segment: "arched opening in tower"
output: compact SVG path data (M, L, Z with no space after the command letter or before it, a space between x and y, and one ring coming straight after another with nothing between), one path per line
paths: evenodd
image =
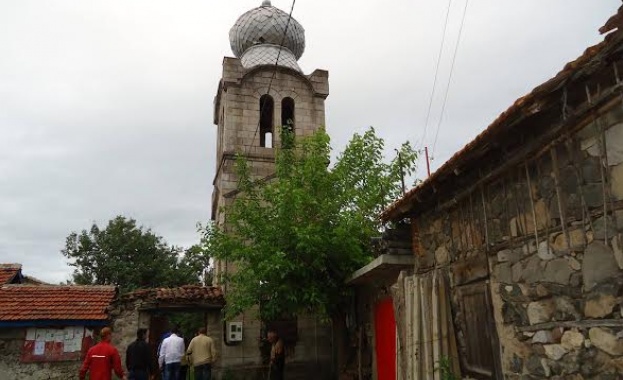
M295 120L295 104L293 98L287 97L282 100L281 109L281 124L283 132L287 132L290 133L289 138L282 138L282 145L285 147L290 147L284 145L291 145L293 141L294 136Z
M262 147L273 148L273 125L274 103L273 99L270 95L266 94L260 98L260 146Z
M287 97L282 100L282 109L281 113L282 125L284 129L287 128L290 132L294 132L295 118L295 104L293 98Z

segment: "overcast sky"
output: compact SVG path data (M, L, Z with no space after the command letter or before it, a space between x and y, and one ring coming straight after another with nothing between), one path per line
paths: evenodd
M117 214L131 217L163 236L171 245L188 246L197 242L196 222L208 220L215 164L215 128L212 122L212 103L220 76L223 56L232 56L227 34L239 15L260 4L261 0L88 0L0 0L0 262L22 262L24 273L54 283L70 278L71 269L60 252L70 231L81 231L95 222L102 225ZM446 0L314 0L298 0L293 15L306 29L307 49L299 63L307 74L317 68L329 69L331 94L327 100L327 126L337 153L354 133L363 131L372 124L387 141L389 151L407 139L418 145L422 137L447 5ZM483 129L518 98L557 73L565 63L578 57L585 48L602 40L597 30L619 7L619 0L470 0L432 167L436 168ZM438 87L424 144L432 147L465 0L452 1L447 40L440 69ZM289 11L291 0L273 0L273 5Z

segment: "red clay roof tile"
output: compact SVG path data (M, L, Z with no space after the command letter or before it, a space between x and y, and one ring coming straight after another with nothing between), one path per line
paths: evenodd
M143 289L138 290L125 294L121 298L125 301L139 300L146 301L154 301L172 303L183 303L198 302L218 305L222 305L225 303L222 291L219 287L207 287L195 285L188 285L176 288L165 288Z
M22 267L21 264L0 264L0 285L9 284L20 272Z
M65 286L43 285L5 285L0 288L0 321L62 320L108 320L107 308L111 305L117 294L116 288L112 286Z
M495 134L507 129L514 116L524 112L524 108L529 108L540 99L556 90L567 81L573 79L577 72L587 65L600 54L610 48L618 46L622 43L620 33L610 33L601 43L587 48L579 58L566 64L558 74L549 80L533 89L530 93L516 100L514 104L501 114L483 131L473 140L467 144L420 184L410 190L400 198L386 208L380 215L381 221L386 222L404 217L404 208L408 206L410 202L416 202L420 195L425 189L430 188L444 176L453 171L459 163L465 164L469 159L470 153L487 144L495 138ZM604 26L602 33L618 28L620 20L623 25L623 5L617 14L608 22L612 25Z

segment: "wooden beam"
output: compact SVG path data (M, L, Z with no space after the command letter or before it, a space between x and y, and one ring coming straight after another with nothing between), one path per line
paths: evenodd
M572 321L558 321L542 323L530 326L516 327L517 331L522 332L533 332L541 330L550 330L557 327L570 328L580 328L603 327L623 327L623 320L617 319L609 319L607 320L594 320Z

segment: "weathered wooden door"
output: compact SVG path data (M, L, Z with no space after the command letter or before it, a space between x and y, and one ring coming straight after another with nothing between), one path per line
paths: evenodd
M470 375L478 378L491 379L502 378L500 361L499 342L495 325L490 297L488 280L459 287L460 305L463 313L460 323L465 339L464 353L461 357L464 370Z
M378 302L375 307L375 346L377 370L377 380L396 380L396 323L394 313L392 298L387 298Z

